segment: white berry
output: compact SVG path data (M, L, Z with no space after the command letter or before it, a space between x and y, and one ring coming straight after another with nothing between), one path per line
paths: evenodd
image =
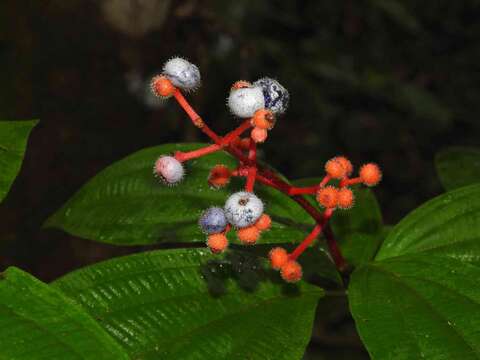
M163 73L173 84L175 86L185 90L194 90L200 86L201 79L199 70L197 66L180 57L176 57L171 59L166 62L163 68Z
M228 106L233 114L238 117L243 118L247 118L252 117L257 110L264 108L264 97L263 92L261 87L245 87L247 88L232 89L229 96L228 101Z
M264 209L263 203L257 196L250 192L243 191L232 194L226 201L224 209L226 218L230 224L238 228L242 228L250 226L256 223L256 222L263 213Z
M183 179L185 172L182 164L178 160L171 156L167 156L163 155L156 160L154 167L154 174L160 177L166 184L173 185L179 183Z

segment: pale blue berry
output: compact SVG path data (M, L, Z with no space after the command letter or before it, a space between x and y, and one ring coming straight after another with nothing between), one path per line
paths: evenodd
M167 77L173 84L175 86L180 88L184 90L194 90L200 86L201 79L199 70L197 66L180 57L176 57L171 59L166 62L163 68L163 75Z
M203 212L199 220L199 225L201 229L204 233L209 235L212 234L219 233L223 232L226 228L227 224L227 220L223 209L219 207L211 207Z

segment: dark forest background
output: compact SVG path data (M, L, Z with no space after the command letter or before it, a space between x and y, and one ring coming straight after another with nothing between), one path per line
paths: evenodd
M160 102L148 94L148 81L172 55L184 56L199 66L203 77L202 89L190 96L196 109L219 132L226 132L238 122L228 112L225 101L230 85L237 79L255 80L263 76L275 77L291 92L291 104L286 116L280 120L264 146L264 158L290 178L322 175L324 161L337 154L346 154L357 165L366 161L376 161L384 168L384 181L375 191L383 209L385 222L392 225L414 208L442 191L434 169L434 155L449 145L480 145L480 123L477 119L480 107L480 2L471 0L441 0L249 1L87 0L27 1L4 0L0 5L0 120L38 119L42 120L32 133L22 170L9 195L0 207L0 269L14 264L47 281L87 264L144 248L119 248L76 238L56 230L42 230L42 223L91 177L111 163L139 149L168 142L205 141L203 135L194 128L176 104ZM322 326L308 353L309 358L364 358L364 353L343 310L325 311Z

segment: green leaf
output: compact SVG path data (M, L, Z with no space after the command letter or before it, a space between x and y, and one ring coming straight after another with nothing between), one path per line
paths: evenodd
M236 168L236 160L222 151L187 163L187 177L179 186L169 187L159 182L152 174L152 168L155 161L160 155L172 153L176 151L187 151L199 148L205 144L168 144L139 151L113 164L98 174L83 187L56 213L47 221L46 226L57 227L75 235L94 240L121 245L146 244L156 243L165 239L172 242L205 242L205 236L198 227L198 219L202 211L210 206L223 206L228 195L242 188L244 181L236 180L223 190L213 190L208 186L207 179L210 169L217 164L224 164L232 168ZM259 185L257 192L266 204L266 212L272 216L273 222L271 230L262 234L261 243L271 243L301 241L312 221L299 205L276 190Z
M354 266L370 261L374 256L386 235L383 224L381 210L375 195L371 189L359 186L352 187L355 197L355 204L351 209L345 210L337 210L331 220L331 226L343 254L348 263Z
M30 132L38 122L36 119L31 121L0 121L0 201L2 201L8 192L20 169L24 156L28 138Z
M230 251L225 256L212 255L208 250L196 249L148 252L103 262L69 274L52 284L83 306L128 352L134 359L263 359L270 358L291 360L300 359L310 338L315 308L318 300L323 294L321 289L301 282L297 285L288 285L279 280L279 273L264 270L260 258L244 253Z
M355 267L368 262L373 259L378 249L386 237L388 232L385 227L383 230L375 233L368 233L356 232L349 234L337 239L339 243L342 253L348 264L355 266Z
M435 158L435 165L441 182L445 189L450 190L477 183L480 183L480 149L476 148L460 147L450 147L438 153Z
M349 290L350 306L360 334L373 359L480 359L480 288L477 283L480 276L480 185L473 185L450 192L433 199L414 211L393 228L377 254L375 261L360 267L352 274Z
M0 358L5 359L27 360L42 359L128 359L126 352L80 307L57 290L53 289L26 273L16 268L10 268L0 274Z

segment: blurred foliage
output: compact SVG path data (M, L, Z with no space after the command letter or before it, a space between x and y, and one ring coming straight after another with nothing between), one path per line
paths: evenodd
M75 0L65 1L5 0L0 3L0 119L40 118L41 122L32 137L20 176L0 209L0 268L15 264L46 281L88 263L144 248L121 249L80 240L52 230L39 230L43 221L89 179L109 164L139 149L168 142L205 141L204 137L195 130L175 104L163 104L147 96L148 80L171 55L183 55L199 65L203 78L203 88L190 96L194 105L216 131L225 132L238 122L226 111L225 100L230 84L239 79L256 79L265 75L275 77L291 91L291 107L279 122L263 148L267 162L292 178L320 176L326 159L338 154L348 155L357 166L366 161L376 161L384 168L384 181L376 190L386 223L393 224L415 206L443 191L435 174L433 159L436 152L449 145L479 146L480 122L476 119L480 109L479 77L480 29L478 1L362 0L326 1L310 0L288 1L249 1Z

